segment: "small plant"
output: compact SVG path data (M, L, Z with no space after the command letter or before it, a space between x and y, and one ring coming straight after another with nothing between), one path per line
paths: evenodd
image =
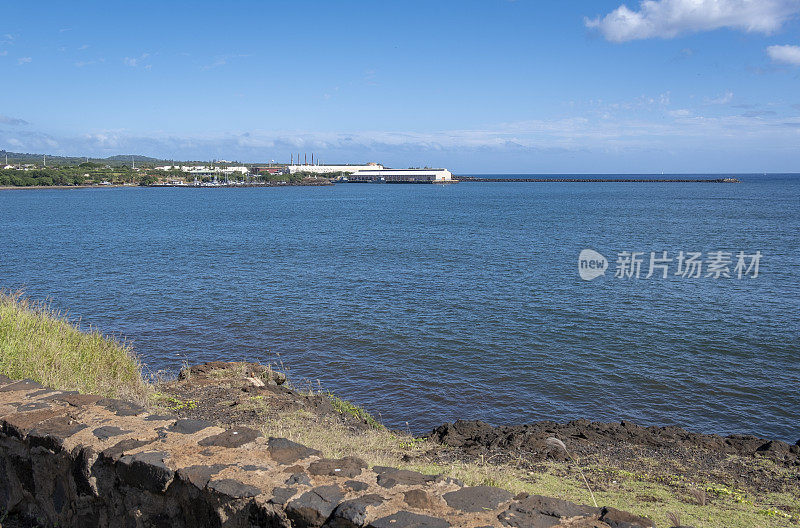
M197 407L199 401L195 400L188 400L184 401L176 397L159 392L156 392L151 396L156 405L159 405L172 411L187 410L191 410Z
M705 506L707 503L707 494L705 489L690 489L689 492L699 506Z
M352 416L367 423L371 427L375 429L384 429L384 426L380 423L362 407L356 405L340 398L336 396L332 393L328 392L327 394L335 410L341 414L344 414Z
M398 446L402 449L413 449L418 446L424 443L426 439L424 438L420 438L410 437L409 439L398 442Z
M680 515L678 513L672 512L668 512L667 514L667 518L670 524L670 528L678 528L683 525L681 525Z
M548 446L555 447L562 449L566 454L570 460L574 463L581 475L591 496L594 506L598 507L597 503L592 490L581 468L574 459L564 443L564 442L557 438L553 437L546 438L546 443Z
M790 519L791 515L779 510L770 508L768 509L757 510L760 514L771 517L777 517L786 519Z

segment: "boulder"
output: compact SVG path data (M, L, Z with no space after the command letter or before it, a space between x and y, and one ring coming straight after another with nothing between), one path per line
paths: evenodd
M344 496L339 487L335 485L320 486L310 490L291 502L286 507L286 514L296 528L318 528L322 526L334 510L342 500Z
M488 486L476 486L472 487L465 487L458 490L443 494L444 500L451 508L465 512L480 512L497 508L500 504L511 499L513 495L509 492L499 488Z
M341 459L328 459L324 458L310 464L308 471L311 475L341 477L352 478L360 475L367 465L363 460L355 457L345 457Z
M287 465L312 456L322 454L318 451L307 447L303 445L284 438L274 438L272 437L268 439L268 450L272 459L277 463Z
M655 528L655 523L649 519L609 507L604 507L601 512L600 520L613 528Z

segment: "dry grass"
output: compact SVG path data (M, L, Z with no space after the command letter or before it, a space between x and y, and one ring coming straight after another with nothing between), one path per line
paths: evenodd
M62 314L51 309L48 305L31 301L20 294L0 291L0 374L16 379L28 378L53 388L64 390L77 390L81 392L132 400L141 403L146 401L150 389L142 377L141 365L129 346L96 331L82 332Z
M327 457L358 456L372 466L387 466L413 470L428 474L440 474L461 480L468 485L490 485L507 489L513 493L522 492L556 497L582 504L591 504L592 498L581 475L568 465L559 462L535 463L522 458L499 464L494 460L464 460L457 451L444 447L429 440L383 429L354 430L336 419L319 417L307 411L293 411L274 418L266 418L261 427L265 435L288 438L321 451ZM639 474L611 470L609 464L584 465L586 477L593 485L609 477L608 484L594 490L598 504L611 506L662 521L669 513L687 525L711 528L787 528L796 526L800 515L800 506L789 512L773 505L798 504L792 497L796 490L743 496L739 492L719 493L713 502L699 505L697 499L686 501L686 483L677 475ZM697 489L702 483L695 483L688 489ZM255 406L264 404L254 401Z

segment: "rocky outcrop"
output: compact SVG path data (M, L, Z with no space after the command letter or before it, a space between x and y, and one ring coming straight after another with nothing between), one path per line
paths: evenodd
M9 512L16 517L33 519L43 527L217 527L354 528L517 526L526 527L567 525L601 527L620 526L643 527L653 525L647 520L607 508L591 508L544 497L522 495L514 497L504 490L487 486L468 487L452 479L385 467L370 468L359 458L326 459L317 451L285 439L262 437L258 431L241 426L225 429L206 421L151 414L141 407L125 402L51 390L29 381L13 381L0 376L0 512Z
M445 424L435 429L430 437L444 444L461 449L468 453L479 454L494 450L521 451L539 458L566 459L564 451L547 443L547 438L554 437L568 441L572 448L579 450L585 447L603 446L620 444L660 449L680 447L686 449L700 449L728 455L751 456L763 456L785 466L800 466L800 440L794 445L776 440L770 441L749 435L730 435L724 437L720 435L693 433L676 426L656 427L643 427L629 422L611 423L592 422L587 420L577 420L562 424L548 421L518 426L492 426L484 422L459 420L451 424Z

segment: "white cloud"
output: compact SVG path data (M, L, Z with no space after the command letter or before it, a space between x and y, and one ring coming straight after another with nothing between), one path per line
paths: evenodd
M22 119L8 116L0 114L0 124L3 124L15 126L21 126L29 124L28 122Z
M22 57L17 59L18 64L20 65L33 62L31 57Z
M586 18L584 23L587 27L599 30L606 39L613 42L622 42L639 39L656 38L673 38L680 34L707 31L723 28L729 28L752 32L771 33L777 30L790 18L800 12L800 0L644 0L640 3L638 11L631 10L624 4L605 16L592 19Z
M203 70L207 70L215 68L226 65L232 59L244 58L252 56L251 54L228 54L226 55L222 55L216 56L213 62L202 67Z
M773 61L800 66L800 46L794 45L774 45L768 47L766 50L768 55Z
M197 134L178 136L155 131L145 134L121 130L108 130L70 137L54 137L41 132L16 129L14 133L0 129L0 145L11 137L22 141L28 151L41 151L49 146L65 152L90 153L94 155L113 155L122 152L139 152L170 158L204 159L208 152L223 152L236 159L262 159L266 152L275 153L303 150L328 153L331 157L370 159L380 155L402 157L439 153L480 152L486 153L643 151L670 148L696 148L699 141L710 148L718 145L742 150L749 146L768 145L783 149L794 149L800 136L800 118L772 115L747 116L743 115L711 116L697 115L687 109L665 112L664 118L638 119L628 117L608 119L580 116L551 120L534 120L500 123L489 127L421 132L413 131L356 131L347 133L259 130L230 134Z
M719 105L724 105L729 103L733 100L734 96L733 92L729 91L726 92L714 98L706 98L705 102L708 104Z
M105 58L101 58L94 60L82 61L78 61L73 64L77 67L80 68L105 62Z
M139 66L142 62L149 57L149 53L144 53L139 57L135 58L131 57L126 57L122 60L126 65L131 67L135 67ZM149 67L146 68L149 69Z

